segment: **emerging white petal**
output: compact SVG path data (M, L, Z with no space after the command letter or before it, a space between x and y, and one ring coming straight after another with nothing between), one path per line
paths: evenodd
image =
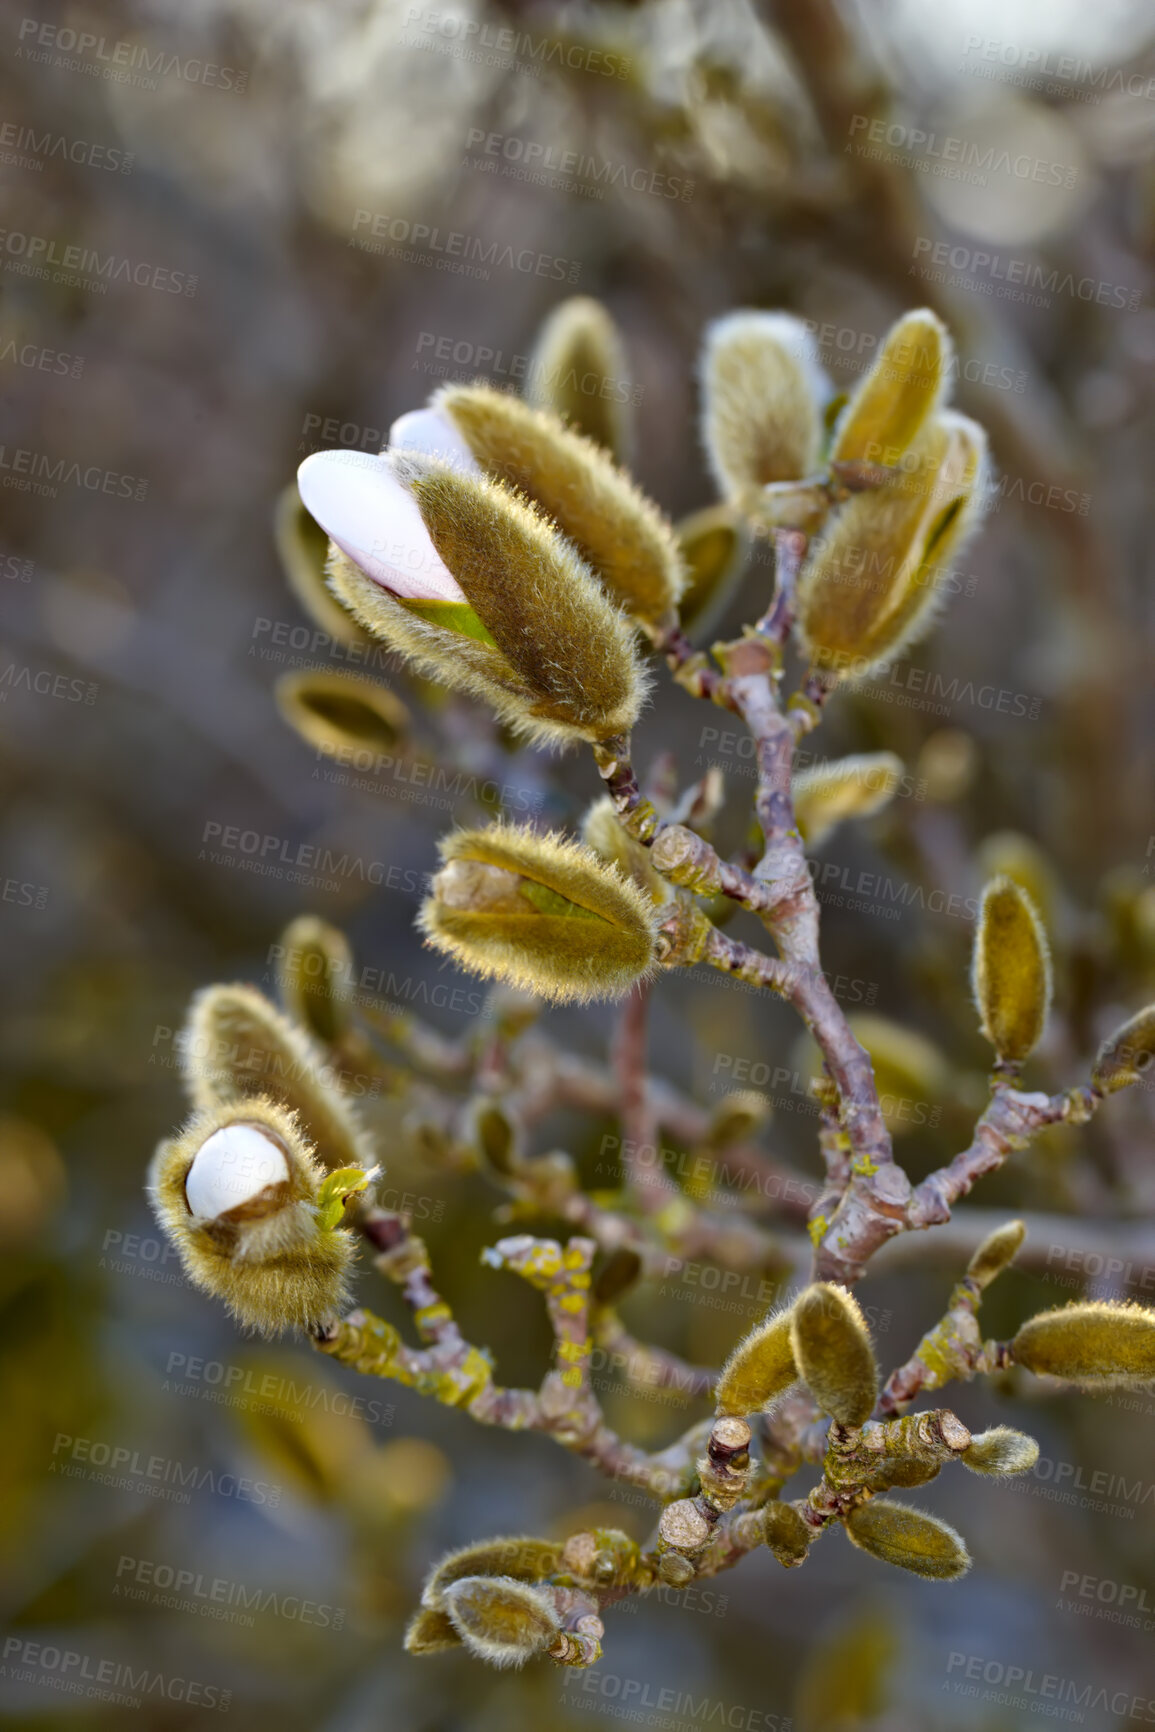
M410 451L432 457L465 472L479 476L484 473L451 416L435 408L424 408L404 414L391 426L388 443L391 449Z
M399 598L463 603L467 598L436 552L414 498L395 474L386 456L346 451L327 451L308 456L298 469L298 487L306 509L339 547L365 574Z
M245 1203L269 1186L283 1182L289 1178L288 1162L281 1146L255 1124L237 1123L218 1130L207 1138L195 1155L185 1181L185 1193L190 1211L196 1216L214 1218Z

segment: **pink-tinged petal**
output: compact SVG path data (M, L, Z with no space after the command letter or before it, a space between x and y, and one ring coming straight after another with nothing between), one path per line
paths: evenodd
M349 559L378 584L400 599L465 602L465 595L436 552L413 496L397 477L386 457L350 451L327 451L308 456L298 469L298 484L304 507Z
M424 408L404 414L391 426L388 443L390 448L413 452L434 458L467 473L480 476L483 472L463 436L449 415L436 409Z

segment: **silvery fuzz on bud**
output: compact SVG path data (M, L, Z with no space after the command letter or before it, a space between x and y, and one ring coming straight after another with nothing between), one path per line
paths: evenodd
M1049 945L1039 916L1027 893L1009 877L998 877L986 886L981 904L972 960L972 987L979 1012L981 1029L1002 1062L1018 1065L1029 1056L1044 1032L1051 999L1051 971Z
M642 626L652 629L672 621L684 579L677 542L669 522L601 448L545 410L534 409L511 394L481 385L443 387L428 409L402 418L391 431L391 444L415 451L464 450L475 470L527 499L560 532L601 584L607 596Z
M893 752L879 752L855 755L803 769L793 776L792 791L796 822L804 841L811 846L818 846L846 819L872 817L888 804L902 779L904 763Z
M157 1219L179 1253L185 1272L196 1285L223 1301L241 1323L271 1336L291 1327L308 1329L336 1313L347 1302L346 1277L354 1255L350 1232L323 1219L325 1175L295 1115L268 1097L256 1096L244 1102L198 1112L176 1138L160 1144L149 1172L149 1195ZM366 1182L364 1172L347 1175L350 1194Z
M353 967L352 951L342 931L327 922L307 914L292 922L282 934L278 944L277 975L280 997L291 1017L304 1026L324 1047L339 1042L350 1026Z
M1048 1374L1096 1388L1131 1385L1155 1379L1155 1310L1129 1302L1087 1301L1035 1315L1022 1326L1011 1343L1015 1361L1037 1375Z
M786 1309L770 1316L754 1329L735 1347L722 1370L715 1392L716 1410L719 1415L741 1417L764 1408L799 1377L792 1346L790 1309Z
M760 1512L762 1541L784 1567L792 1567L803 1562L808 1554L813 1532L799 1512L792 1504L774 1500L767 1503Z
M307 508L328 531L336 548L329 563L329 586L367 630L444 684L484 698L514 731L541 742L593 741L629 732L640 710L645 687L629 624L607 597L574 546L524 498L481 474L467 451L443 450L435 458L412 448L376 456L345 451L318 453L301 464L299 483Z
M876 1496L854 1509L845 1519L846 1532L855 1545L880 1560L931 1580L956 1580L970 1569L971 1559L963 1538L949 1524L925 1512Z
M575 295L558 304L542 325L527 371L526 396L533 406L553 412L568 426L606 451L616 463L624 463L629 455L630 431L627 406L630 399L624 347L611 315L596 298Z
M429 1574L422 1592L422 1603L429 1608L444 1606L444 1591L457 1580L472 1576L500 1576L521 1581L538 1582L554 1574L561 1566L562 1544L529 1536L508 1536L486 1539L447 1554Z
M869 1419L877 1395L878 1375L869 1330L856 1300L846 1289L832 1283L817 1283L804 1290L791 1311L792 1349L797 1371L824 1412L844 1426L861 1426Z
M977 1473L993 1477L1008 1477L1027 1471L1034 1466L1039 1456L1039 1446L1034 1439L1009 1427L998 1426L973 1436L971 1442L959 1457L965 1466Z
M499 1668L520 1666L552 1645L562 1628L552 1595L546 1589L509 1577L467 1576L448 1584L441 1595L445 1611L465 1646L476 1656Z
M453 832L440 843L443 866L434 878L419 920L428 942L472 972L499 979L556 1002L620 997L655 967L657 915L653 902L630 880L582 844L524 827L496 824L486 829Z
M822 438L822 408L831 391L819 362L815 339L802 321L786 313L741 310L717 320L707 330L701 363L703 444L720 490L734 504L748 504L766 484L807 478L818 468Z
M333 671L304 670L281 675L276 684L276 700L282 717L306 742L325 755L349 760L351 754L365 753L392 758L405 744L411 719L405 704L386 688L362 676Z

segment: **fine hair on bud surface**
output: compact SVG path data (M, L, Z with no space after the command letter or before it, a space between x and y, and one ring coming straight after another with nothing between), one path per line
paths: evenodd
M1036 1315L1022 1326L1011 1343L1015 1361L1031 1372L1059 1377L1093 1387L1125 1386L1155 1379L1155 1310L1132 1302L1086 1301Z
M785 1309L769 1317L746 1336L734 1349L722 1370L715 1392L716 1410L719 1415L740 1417L762 1410L798 1378L791 1338L791 1310Z
M966 1273L982 1290L1012 1263L1026 1236L1026 1225L1020 1220L1014 1220L998 1228L983 1241L969 1261Z
M530 1582L540 1581L553 1574L561 1567L562 1544L530 1536L508 1536L490 1538L450 1553L437 1564L428 1577L422 1593L422 1603L429 1607L441 1607L445 1590L454 1582L465 1577L478 1576L497 1576Z
M732 311L707 329L701 365L703 445L720 490L732 501L744 500L766 484L808 477L817 469L821 452L823 404L831 391L820 364L815 339L802 321L782 312Z
M893 752L878 752L851 756L804 769L794 775L792 786L796 822L804 841L811 846L817 846L826 839L844 819L871 817L889 804L903 776L903 761Z
M553 412L572 429L605 450L616 463L623 463L629 455L630 433L627 406L629 395L625 349L613 319L602 303L590 296L571 296L554 308L541 327L527 372L527 398L533 406Z
M1009 1427L999 1426L973 1436L970 1444L961 1454L962 1464L977 1473L994 1477L1007 1477L1027 1471L1034 1466L1039 1456L1039 1446L1034 1439Z
M443 1606L463 1643L478 1657L499 1668L520 1666L552 1644L560 1632L560 1621L552 1595L544 1589L510 1577L474 1576L460 1578L446 1586L442 1595Z
M841 412L835 429L829 458L836 462L867 462L885 465L897 464L947 395L954 343L942 321L927 308L907 313L892 326L874 363Z
M869 1331L858 1303L847 1290L833 1283L816 1283L804 1291L795 1303L791 1315L793 1357L801 1379L806 1383L822 1410L845 1426L862 1426L869 1418L877 1395L878 1373Z
M1040 917L1026 892L1009 877L999 877L988 883L982 899L973 952L972 984L982 1032L1003 1062L1019 1064L1029 1056L1044 1032L1052 991L1050 950Z
M925 1512L882 1497L874 1497L852 1510L845 1520L846 1531L853 1543L879 1560L932 1580L955 1580L966 1573L972 1563L964 1540L949 1524Z

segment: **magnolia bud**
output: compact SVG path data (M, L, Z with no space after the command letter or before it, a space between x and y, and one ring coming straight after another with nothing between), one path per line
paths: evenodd
M444 865L432 881L432 894L424 903L419 922L430 944L446 952L472 972L495 977L558 1002L622 996L655 967L657 915L652 902L615 868L602 863L591 849L557 835L498 824L483 830L453 832L439 844Z
M326 1047L339 1041L349 1027L353 960L347 940L337 928L314 916L301 916L287 927L279 939L278 983L281 999L290 1014Z
M527 370L526 395L534 406L551 411L575 431L605 450L618 464L626 460L629 431L625 406L628 394L625 353L615 322L602 304L592 297L574 296L559 303L544 322Z
M762 1538L765 1545L785 1567L791 1567L805 1560L814 1533L793 1504L771 1501L760 1511Z
M745 1337L732 1352L721 1373L716 1388L716 1410L719 1415L740 1416L761 1410L798 1378L791 1340L791 1311L783 1310L769 1317Z
M1003 1063L1019 1064L1027 1058L1043 1034L1051 999L1051 968L1048 941L1033 903L1019 885L1006 876L992 880L983 893L972 961L972 987L980 1015L981 1029Z
M407 1652L418 1656L440 1652L463 1646L462 1640L447 1613L441 1609L422 1606L416 1613L410 1622L404 1638L404 1647Z
M740 310L729 314L708 327L701 366L703 401L702 430L707 457L720 489L731 501L743 501L766 484L809 477L819 465L822 430L822 405L830 394L812 334L800 320L788 314Z
M254 1096L243 1103L197 1113L178 1137L159 1146L150 1169L149 1194L156 1217L178 1251L187 1275L197 1286L223 1300L238 1321L271 1336L289 1327L309 1328L337 1312L347 1300L346 1278L353 1256L352 1234L338 1226L345 1198L364 1187L368 1175L358 1168L326 1178L294 1115L268 1097Z
M331 451L307 459L299 474L303 495L341 550L329 564L333 590L370 632L444 683L486 699L516 732L559 743L580 738L593 741L630 731L640 708L645 686L628 624L606 598L593 575L573 548L543 516L506 488L456 466L407 451L379 457Z
M864 462L883 465L898 464L946 393L953 350L950 335L939 318L926 308L906 313L888 332L875 363L845 405L836 425L830 453L830 462Z
M348 1099L341 1093L337 1079L307 1035L254 988L239 984L206 988L194 997L180 1042L184 1073L195 1106L238 1105L257 1095L270 1095L299 1116L323 1166L333 1169L373 1165L372 1149Z
M981 517L986 500L986 436L976 424L952 412L942 412L923 431L903 459L900 471L883 485L854 493L830 519L825 532L812 546L799 578L797 629L816 668L856 680L892 660L924 630L933 616L951 561Z
M609 796L602 796L591 806L582 822L582 840L607 864L615 866L657 905L672 901L675 893L670 885L657 871L651 862L650 850L634 839L619 821L613 801Z
M339 644L366 644L372 641L356 620L326 588L325 571L329 547L329 537L306 509L295 481L284 489L278 499L274 516L274 538L289 587L310 619Z
M877 1395L878 1375L869 1331L856 1300L843 1288L831 1283L818 1283L808 1288L796 1301L791 1314L793 1354L799 1377L806 1383L820 1407L841 1425L862 1426L870 1416Z
M1011 1344L1014 1359L1032 1373L1050 1375L1102 1388L1155 1379L1155 1310L1132 1303L1093 1301L1078 1303L1034 1316L1021 1327Z
M1026 1236L1026 1225L1020 1220L1014 1220L997 1229L986 1238L973 1254L967 1267L967 1275L982 1291L1012 1263Z
M1150 1005L1137 1013L1112 1034L1100 1047L1092 1072L1092 1085L1103 1093L1112 1093L1139 1082L1155 1051L1155 1005Z
M553 523L598 578L609 598L640 622L653 627L667 619L676 605L684 580L676 539L667 520L599 446L567 427L554 414L532 408L511 394L480 385L445 387L433 401L434 412L453 425L486 475L523 495Z
M337 757L350 750L389 755L390 760L404 745L411 720L407 708L392 692L369 679L347 673L308 670L281 675L276 684L276 700L283 719L307 742L320 752Z
M1039 1456L1039 1446L1034 1439L1009 1427L999 1426L973 1436L971 1443L961 1453L960 1458L965 1466L977 1473L995 1477L1006 1477L1024 1472L1033 1467Z
M875 1497L853 1509L845 1519L846 1532L855 1545L880 1560L929 1579L952 1580L963 1576L970 1567L971 1561L965 1542L951 1526L928 1513L879 1497Z
M562 1545L530 1536L510 1536L487 1539L448 1554L430 1573L422 1593L422 1604L431 1608L443 1606L445 1590L453 1583L465 1577L496 1576L529 1582L538 1582L556 1573L561 1567Z
M890 751L856 755L803 770L793 776L792 790L796 822L804 841L810 846L820 845L844 819L872 817L889 803L903 775L903 761Z
M713 628L734 596L745 569L751 546L751 535L743 520L727 503L707 507L681 520L675 527L686 578L679 602L679 614L683 628L700 639Z
M562 1629L553 1598L546 1590L506 1577L475 1576L458 1579L443 1591L444 1608L466 1647L480 1658L499 1668L520 1666L553 1644Z

